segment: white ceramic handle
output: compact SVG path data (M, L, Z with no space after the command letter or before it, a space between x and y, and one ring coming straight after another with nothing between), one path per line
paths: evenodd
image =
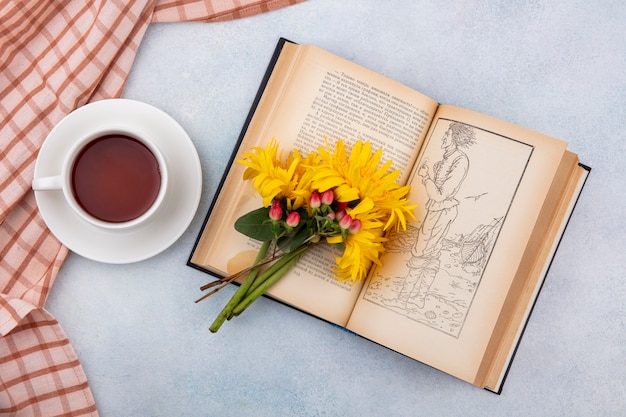
M53 176L37 178L33 180L32 185L32 189L36 191L51 190L55 190L62 189L63 185L63 178L60 174L56 176Z

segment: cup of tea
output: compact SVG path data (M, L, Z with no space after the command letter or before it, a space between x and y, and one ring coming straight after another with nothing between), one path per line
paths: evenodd
M168 173L166 161L156 145L148 138L127 129L109 129L101 131L93 132L78 140L70 150L61 165L61 172L57 175L33 179L32 187L34 191L62 192L66 201L73 211L86 221L98 227L108 229L122 229L136 226L149 220L155 213L163 201L168 185Z

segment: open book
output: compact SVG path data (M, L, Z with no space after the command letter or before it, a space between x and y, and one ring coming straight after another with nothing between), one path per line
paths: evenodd
M295 44L281 39L189 260L189 265L218 276L233 274L252 264L260 244L235 231L233 224L238 217L263 205L242 177L245 167L233 162L243 152L276 139L286 153L295 147L305 153L341 138L349 145L358 139L371 142L374 148L383 148L383 159L394 160L393 168L403 171L399 181L411 184L410 201L419 205L407 232L390 236L381 267L373 268L365 281L353 286L336 281L333 276L334 261L338 254L332 245L317 245L267 294L276 299L480 387L500 393L507 370L564 229L589 171L567 147L565 142L466 109L440 104L435 100L372 71L313 46Z

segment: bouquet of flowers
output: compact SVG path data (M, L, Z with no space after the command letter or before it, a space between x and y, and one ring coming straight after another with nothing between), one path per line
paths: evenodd
M381 256L384 251L385 230L405 230L407 217L413 218L414 205L409 204L407 197L409 186L401 186L395 182L401 172L391 169L392 161L382 162L382 150L373 151L370 142L356 141L349 155L343 141L338 140L333 150L328 144L304 156L297 148L284 157L277 141L273 140L264 148L256 147L244 153L237 163L245 165L244 180L251 180L256 191L263 199L262 207L240 217L235 223L236 230L263 243L252 266L238 273L212 282L202 287L202 291L214 288L195 302L202 300L240 277L247 276L210 327L211 332L216 332L224 321L240 314L260 296L285 275L313 245L322 243L338 245L343 249L342 255L336 259L335 278L343 282L356 283L364 278L372 263L381 264Z

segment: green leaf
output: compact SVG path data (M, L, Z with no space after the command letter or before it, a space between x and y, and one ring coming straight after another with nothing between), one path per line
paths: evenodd
M264 242L273 240L275 236L274 231L272 226L272 222L269 218L269 208L263 207L252 211L242 216L236 220L234 226L236 230L245 235L259 241Z

